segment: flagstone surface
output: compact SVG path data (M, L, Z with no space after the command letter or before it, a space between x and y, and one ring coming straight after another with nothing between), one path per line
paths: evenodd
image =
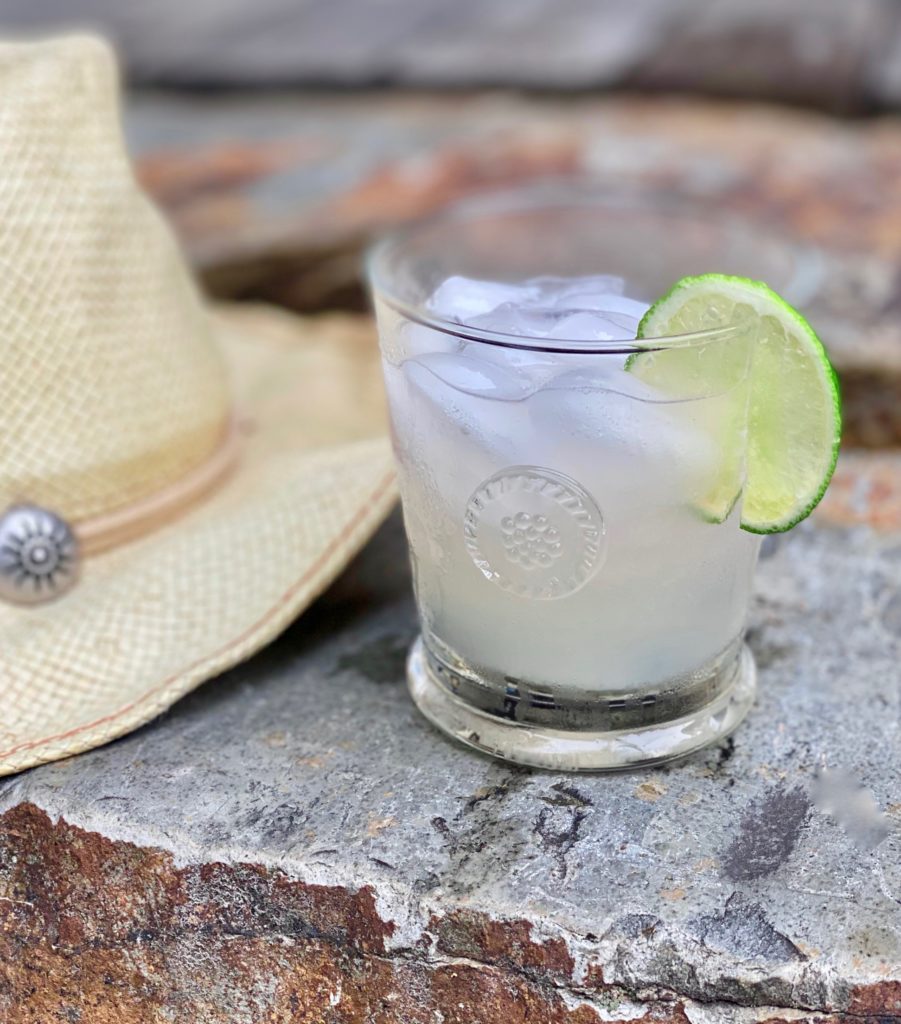
M0 789L0 1013L3 1022L335 1022L601 1022L887 1022L901 1019L901 815L899 655L901 648L901 534L810 523L764 546L749 638L760 668L760 700L732 740L672 767L603 777L544 773L495 763L445 741L416 714L403 686L404 653L415 629L401 525L396 516L334 589L270 649L181 702L156 723L108 747L4 781Z

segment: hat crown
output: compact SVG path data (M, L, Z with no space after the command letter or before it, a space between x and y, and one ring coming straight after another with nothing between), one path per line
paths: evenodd
M120 127L118 74L110 49L96 38L77 36L47 42L0 44L0 146L0 340L3 370L0 374L0 509L23 500L52 509L75 523L131 504L159 491L204 462L220 443L230 412L225 366L214 339L211 322L169 229L135 181Z

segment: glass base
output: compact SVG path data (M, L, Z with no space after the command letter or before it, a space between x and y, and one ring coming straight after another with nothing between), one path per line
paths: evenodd
M599 698L594 702L602 729L592 725L581 716L580 728L549 726L546 713L543 720L515 721L508 698L492 709L489 704L463 699L462 692L472 697L475 680L463 676L430 654L420 636L411 648L407 668L408 687L422 714L441 730L465 744L497 758L539 768L568 771L606 771L653 765L678 758L723 739L737 727L753 704L756 690L756 670L752 655L744 644L739 645L730 658L717 660L714 674L702 675L704 691L715 696L700 706L690 700L679 717L660 718L661 704L650 714L646 698L637 702L632 713L622 707L624 701ZM612 719L610 707L618 705Z

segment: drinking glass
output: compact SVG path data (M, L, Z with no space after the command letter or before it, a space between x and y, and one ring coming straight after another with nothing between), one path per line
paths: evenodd
M733 730L754 702L755 666L743 638L760 538L740 529L751 343L740 322L669 338L590 341L473 326L465 278L505 287L550 277L569 279L615 275L630 298L651 302L684 275L715 270L762 277L789 294L800 273L798 254L751 227L676 207L598 196L538 192L479 199L401 231L373 248L369 264L421 633L408 656L408 683L413 699L428 719L457 740L503 759L553 769L598 770L662 762L714 742ZM446 281L458 281L459 307L437 313L430 297ZM648 386L642 370L654 360L654 379L672 381L664 390Z

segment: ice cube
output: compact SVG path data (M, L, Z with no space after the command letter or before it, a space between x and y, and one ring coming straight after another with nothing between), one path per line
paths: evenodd
M486 331L536 338L553 336L573 340L607 340L634 337L638 322L647 310L647 304L623 296L624 281L608 274L574 278L538 277L519 283L492 282L457 276L447 278L436 290L429 301L429 308L440 316ZM560 324L575 313L593 311L605 317L604 323L595 327L586 319L564 327Z
M441 317L467 324L472 318L488 313L506 303L522 303L537 295L539 289L528 283L516 284L478 280L456 275L444 280L434 292L428 302L430 310Z
M555 303L556 308L571 311L591 310L609 316L616 316L633 320L637 323L642 318L649 308L648 304L622 295L590 293L571 293L566 298Z
M544 311L535 312L520 307L515 303L504 303L495 310L471 319L468 325L483 330L512 336L506 344L504 339L472 341L465 344L464 351L466 355L484 362L511 369L529 381L528 394L545 384L561 369L559 361L553 354L542 352L539 347L517 344L517 338L543 338L554 321L555 316Z
M636 337L639 319L622 314L606 314L599 312L579 311L560 317L546 336L554 339L582 341L598 341L631 340Z
M431 479L443 506L459 526L470 495L481 482L504 465L516 464L521 450L528 450L528 416L523 401L513 401L519 384L514 373L505 373L502 367L474 365L476 361L462 356L448 357L437 355L408 361L403 366L404 394L392 393L392 413L399 447L416 467L412 472ZM398 416L394 414L397 404L404 406ZM498 401L501 391L506 400Z
M412 321L408 321L400 338L400 346L404 357L415 357L433 353L451 353L460 351L463 344L461 340L453 335L445 333Z
M505 302L486 313L467 319L467 325L481 330L523 337L532 337L539 338L547 336L559 318L559 314L543 308L534 308L530 303Z
M594 481L600 503L643 515L662 505L684 505L700 496L715 473L717 452L714 439L693 420L693 403L672 402L624 370L621 356L592 356L592 361L558 377L528 399L530 437L540 439L543 449L539 456L590 487Z
M550 383L556 375L565 371L567 367L567 360L556 354L525 346L502 345L483 341L468 342L464 348L465 354L476 360L508 369L516 374L523 383L525 397Z
M502 358L492 361L469 354L477 345L473 344L467 346L466 354L433 353L419 357L415 362L433 374L448 387L469 395L504 401L514 401L521 400L534 391L535 387L529 377L519 372L514 362ZM408 372L417 373L411 366Z

